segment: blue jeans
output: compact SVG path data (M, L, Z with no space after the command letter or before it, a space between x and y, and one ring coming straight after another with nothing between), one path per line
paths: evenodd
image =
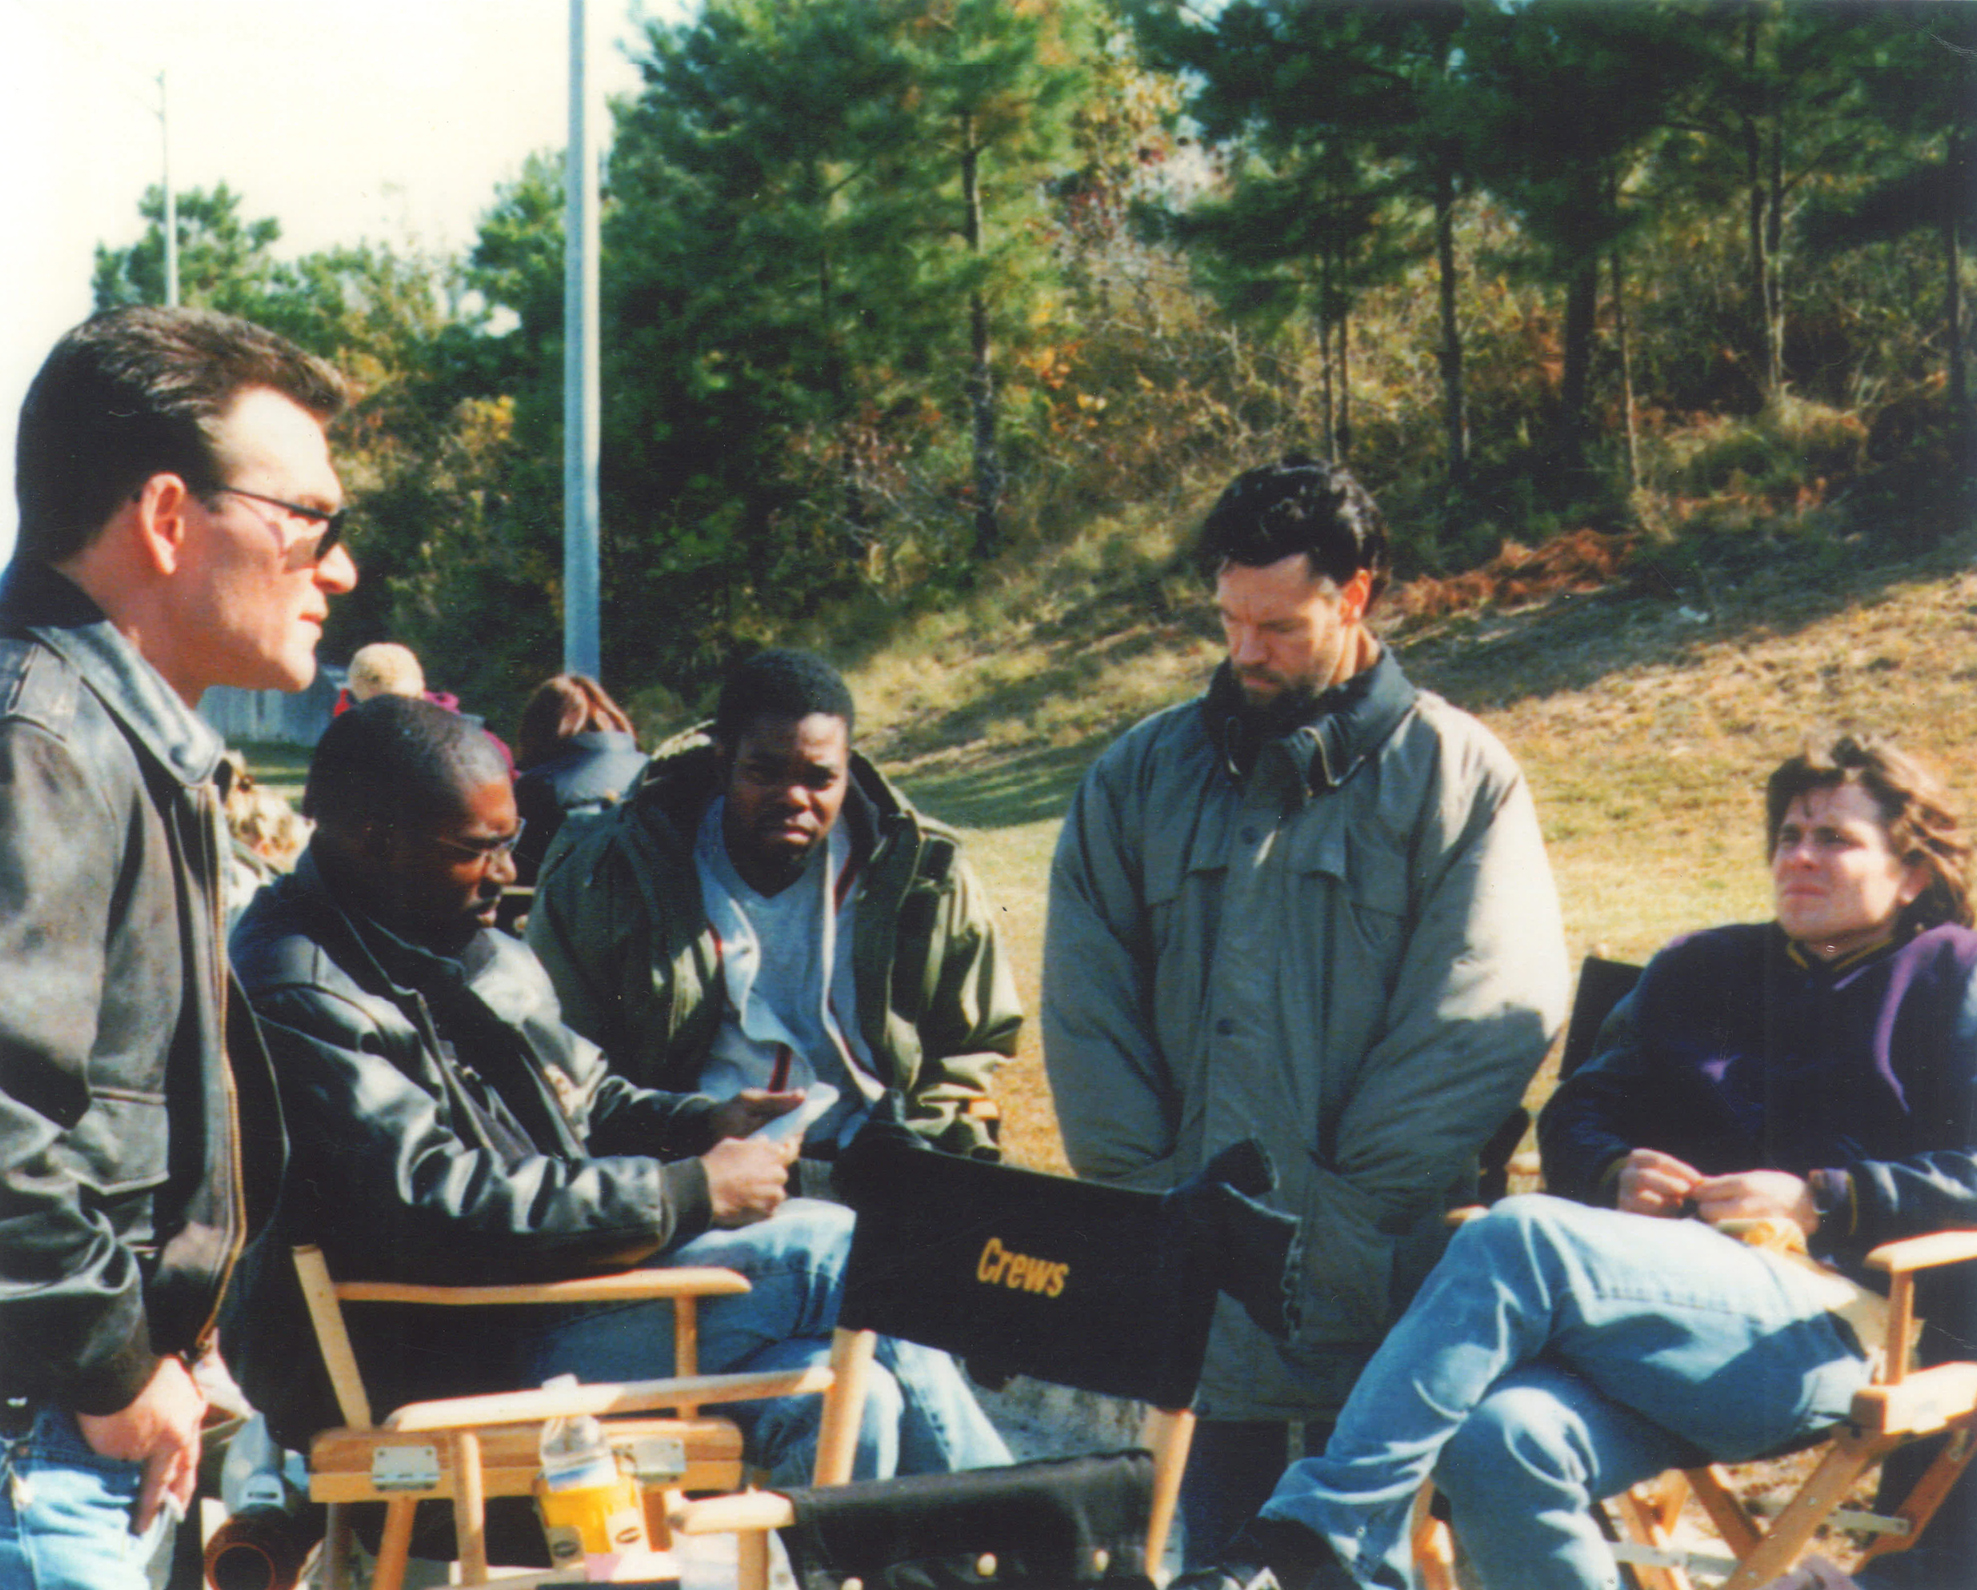
M1452 1503L1456 1528L1487 1584L1526 1590L1608 1590L1618 1571L1587 1506L1677 1462L1747 1459L1808 1436L1842 1419L1869 1372L1850 1330L1823 1309L1800 1270L1696 1222L1635 1217L1534 1194L1510 1199L1457 1233L1446 1254L1359 1379L1323 1456L1292 1465L1263 1511L1325 1536L1348 1569L1366 1585L1406 1584L1405 1526L1414 1494L1431 1472Z
M38 1411L29 1433L0 1442L0 1590L147 1590L149 1566L169 1525L169 1514L161 1508L150 1531L143 1538L131 1534L132 1516L142 1474L142 1465L99 1456L87 1446L71 1413L44 1407Z
M814 1200L791 1199L769 1220L733 1230L712 1230L664 1255L667 1267L710 1266L736 1270L752 1282L749 1293L705 1300L700 1304L699 1368L706 1373L798 1368L828 1364L854 1216L847 1208ZM929 1348L880 1338L855 1459L855 1478L877 1478L1001 1465L1013 1460L950 1357ZM529 1340L523 1350L524 1371L537 1381L565 1371L588 1381L660 1378L673 1372L671 1304L659 1302L589 1310L561 1319ZM723 1411L743 1427L751 1462L768 1468L776 1485L808 1484L823 1402L815 1395L727 1405Z

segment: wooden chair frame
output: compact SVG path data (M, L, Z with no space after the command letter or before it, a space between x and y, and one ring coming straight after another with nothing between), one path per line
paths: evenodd
M1949 1231L1892 1242L1871 1251L1865 1263L1890 1277L1887 1332L1873 1382L1854 1396L1847 1421L1835 1430L1818 1465L1767 1529L1754 1518L1732 1491L1730 1474L1719 1464L1662 1477L1675 1482L1654 1492L1642 1487L1618 1499L1624 1539L1615 1556L1630 1564L1649 1590L1690 1590L1695 1572L1724 1572L1721 1590L1755 1590L1794 1568L1821 1526L1831 1523L1876 1535L1863 1561L1913 1547L1977 1449L1977 1363L1957 1361L1917 1370L1908 1366L1907 1344L1912 1333L1914 1274L1926 1268L1977 1260L1977 1231ZM1887 1515L1844 1509L1843 1503L1860 1476L1902 1446L1943 1433L1953 1437L1918 1480L1897 1512ZM1674 1548L1669 1535L1686 1493L1693 1493L1732 1554L1728 1561Z
M348 1508L358 1502L382 1502L387 1510L372 1590L399 1590L405 1573L417 1502L434 1498L451 1501L461 1584L489 1583L484 1521L487 1497L532 1493L541 1429L547 1419L585 1414L612 1418L609 1429L615 1441L655 1438L680 1442L686 1471L647 1497L647 1516L655 1547L670 1545L668 1518L685 1490L733 1491L743 1483L740 1431L731 1421L703 1416L702 1408L738 1401L826 1392L833 1377L829 1368L718 1375L697 1374L698 1299L747 1292L750 1283L732 1270L658 1267L558 1282L497 1286L448 1286L333 1280L319 1248L300 1246L293 1257L319 1345L346 1426L317 1434L309 1454L310 1496L330 1509L321 1582L325 1590L344 1590L351 1537ZM676 1375L661 1379L508 1392L408 1404L375 1422L342 1313L345 1303L380 1302L441 1306L618 1303L657 1299L673 1302ZM766 1536L743 1537L744 1587L766 1583ZM517 1586L568 1577L553 1570L501 1581ZM671 1418L623 1418L670 1409Z

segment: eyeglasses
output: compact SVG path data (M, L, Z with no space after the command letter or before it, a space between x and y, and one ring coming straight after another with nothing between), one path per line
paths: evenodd
M425 835L431 842L472 857L486 866L497 856L511 855L522 837L526 827L526 821L518 818L515 827L507 836L476 842L457 840L436 835Z
M323 525L312 545L306 541L296 543L290 554L291 567L318 566L341 542L349 523L349 510L326 511L223 484L208 488L211 494L226 493L276 508L311 523Z

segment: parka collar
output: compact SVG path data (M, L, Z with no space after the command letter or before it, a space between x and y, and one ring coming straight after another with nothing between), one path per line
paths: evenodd
M1251 726L1229 663L1222 662L1203 701L1205 726L1228 774L1239 783L1246 781L1266 747L1278 747L1300 774L1306 797L1338 788L1387 741L1419 696L1389 649L1384 646L1371 666L1318 696L1301 719L1258 734Z
M104 705L155 758L187 787L212 780L224 748L222 738L190 709L85 592L59 572L37 561L15 558L0 581L0 633L28 633L69 662Z

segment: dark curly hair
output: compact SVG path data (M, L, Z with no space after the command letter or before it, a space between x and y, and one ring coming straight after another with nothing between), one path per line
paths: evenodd
M1907 936L1942 923L1972 925L1969 868L1972 847L1941 781L1920 762L1877 737L1846 735L1808 743L1804 750L1777 767L1766 787L1766 856L1776 853L1780 828L1792 803L1812 791L1852 783L1866 791L1881 812L1893 851L1904 863L1925 865L1932 878L1927 888L1900 913L1900 926Z
M1372 498L1346 468L1293 452L1279 462L1245 472L1226 488L1205 519L1195 552L1199 568L1210 579L1227 563L1261 568L1298 553L1305 553L1313 571L1343 586L1362 568L1370 571L1369 608L1388 584L1388 535L1384 519Z

